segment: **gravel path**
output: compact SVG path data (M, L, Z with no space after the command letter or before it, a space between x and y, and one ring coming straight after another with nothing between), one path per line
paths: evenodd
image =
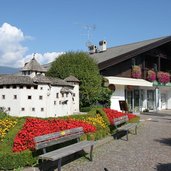
M153 170L162 171L171 171L171 114L155 114L150 115L141 115L142 120L141 125L138 129L138 135L133 135L129 134L129 141L124 141L123 138L119 140L114 140L112 139L108 142L101 146L97 147L94 151L94 155L93 162L88 161L84 158L78 159L63 166L61 171L155 171Z

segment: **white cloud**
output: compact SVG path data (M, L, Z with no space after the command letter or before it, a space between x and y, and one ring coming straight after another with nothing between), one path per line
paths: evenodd
M46 64L52 62L58 57L63 54L65 53L63 52L48 52L43 54L37 53L36 52L35 57L37 61L41 64ZM33 54L29 54L31 55L28 55L24 58L18 61L18 66L22 66L20 67L24 66L25 63L30 61L33 57Z
M33 39L31 36L25 35L24 34L21 30L16 27L11 25L7 23L5 23L0 26L0 66L22 67L24 66L24 63L29 61L33 56L34 55L26 55L26 53L28 50L28 48L22 45L23 41L27 40L31 40ZM36 53L36 57L37 61L41 64L45 64L51 62L57 57L62 54L64 53L62 52L49 52L42 54L40 53Z
M27 50L27 47L22 46L21 42L25 40L26 38L21 30L7 23L4 23L0 28L0 65L15 66L17 66L17 61L23 58L23 57Z

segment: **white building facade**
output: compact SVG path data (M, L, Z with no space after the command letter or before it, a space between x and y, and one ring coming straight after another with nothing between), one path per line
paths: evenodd
M73 114L79 112L79 80L73 76L68 77L64 80L48 77L45 76L45 71L43 67L33 58L30 62L26 64L22 70L22 75L18 76L14 75L0 75L0 108L6 111L9 115L23 117L23 116L42 117L42 118L64 116Z

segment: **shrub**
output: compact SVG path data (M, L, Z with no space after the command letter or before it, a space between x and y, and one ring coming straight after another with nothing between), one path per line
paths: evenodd
M1 151L0 156L0 169L3 170L10 170L16 168L27 166L30 166L34 164L35 162L36 164L37 158L33 157L32 152L27 150L28 151L24 151L19 153L11 153L13 152L6 153L2 153Z

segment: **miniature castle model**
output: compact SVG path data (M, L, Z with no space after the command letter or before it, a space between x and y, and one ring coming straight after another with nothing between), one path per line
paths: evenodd
M73 76L70 76L63 80L55 78L45 76L46 71L37 61L34 56L30 62L26 63L21 71L21 75L0 75L0 108L3 109L12 116L17 116L21 117L26 116L40 117L44 118L49 117L55 117L68 115L79 112L79 80Z

